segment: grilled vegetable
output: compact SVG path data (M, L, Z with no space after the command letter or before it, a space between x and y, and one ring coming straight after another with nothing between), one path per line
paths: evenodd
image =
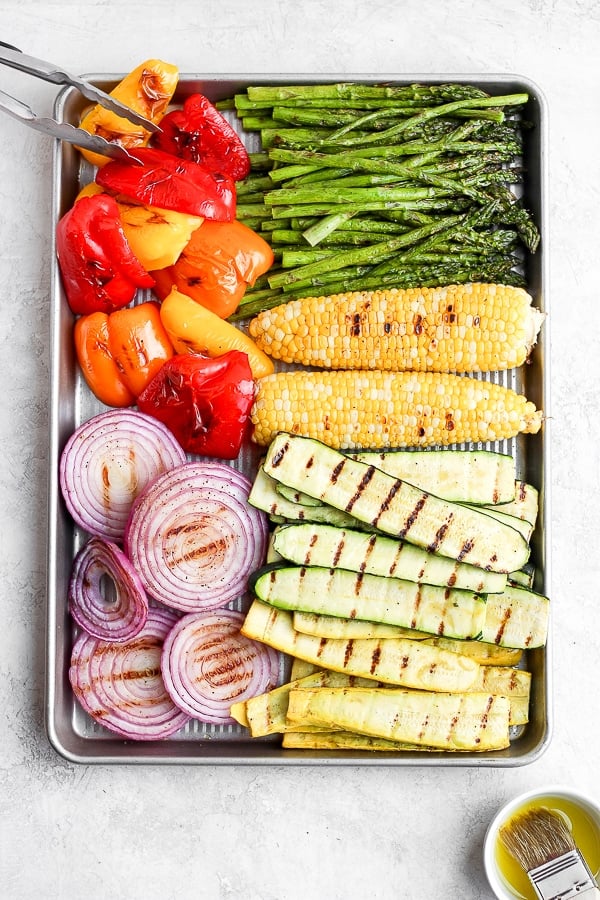
M468 503L473 505L502 504L505 511L511 512L504 504L515 500L516 488L516 464L514 458L508 454L489 450L464 450L456 449L451 452L444 450L397 450L379 453L372 451L353 452L348 454L354 459L374 465L393 476L407 481L446 500Z
M293 628L292 613L274 608L256 599L250 607L241 630L246 636L263 642L283 652L328 669L392 684L432 691L459 691L469 687L477 678L478 664L467 658L428 646L424 652L421 648L422 642L408 639L358 640L329 640L298 633Z
M199 163L211 171L225 174L237 181L245 178L250 170L250 159L245 147L236 131L205 96L199 93L194 93L186 98L181 109L171 110L161 122L161 132L153 137L153 145L176 156Z
M137 397L137 408L161 421L168 427L187 453L226 459L237 459L247 432L248 418L254 395L254 384L247 354L234 349L214 359L194 354L177 354L165 362Z
M194 353L211 357L219 357L231 350L238 350L247 354L254 378L258 378L273 372L273 363L254 343L245 333L184 293L179 291L174 287L161 304L161 319L177 353Z
M236 206L235 183L225 175L216 175L190 160L184 160L154 148L143 147L135 151L136 164L127 160L113 159L96 172L96 183L111 194L120 195L144 205L170 210L217 221L230 221L235 218Z
M499 503L498 511L521 518L530 523L534 528L536 523L539 509L539 491L533 486L523 481L517 480L515 486L515 496L512 501Z
M483 693L433 693L390 689L340 688L318 688L320 689L292 690L289 695L288 718L290 722L337 727L370 735L450 750L471 751L501 749L509 746L509 722L510 704L507 698Z
M505 647L527 649L546 645L550 607L550 602L547 597L522 587L509 584L502 594L488 595L486 606L486 617L481 637L483 641Z
M467 656L483 666L491 665L496 666L516 666L520 661L523 655L522 649L505 647L479 640L475 641L455 639L446 637L432 637L426 636L425 639L427 643L445 650Z
M127 306L133 299L139 287L153 287L154 279L143 267L129 246L122 226L115 198L102 194L82 198L61 217L56 228L56 248L62 281L69 306L74 314L85 314L97 311L110 312Z
M273 547L285 559L304 566L336 567L358 573L385 576L426 584L444 586L482 593L502 592L506 584L506 574L490 572L434 554L413 545L381 535L325 525L304 524L290 525L277 529L273 538Z
M532 306L532 297L522 288L496 284L471 283L464 285L355 292L293 300L261 313L249 323L249 332L260 347L271 356L284 362L338 369L373 369L393 371L484 372L502 370L522 365L528 357L543 321L543 314Z
M542 413L524 396L502 385L450 373L389 373L378 371L319 371L298 370L275 373L260 380L252 413L254 442L267 446L278 432L284 431L316 438L336 448L355 450L429 446L502 440L524 433L538 433L542 424Z
M318 501L306 505L289 500L285 495L278 490L279 483L264 472L264 468L259 466L249 497L249 503L259 509L264 511L274 520L282 519L296 521L322 522L335 526L356 528L362 525L352 516Z
M110 92L112 96L157 125L160 122L173 96L179 80L179 71L177 67L160 59L149 59L142 63L126 75L122 81ZM92 134L98 134L107 139L116 141L127 149L145 146L149 141L151 133L97 104L82 119L80 127ZM82 155L95 166L102 166L108 162L109 158L80 148Z
M151 300L108 313L98 311L81 316L74 322L73 335L76 355L83 375L88 386L95 396L108 406L123 407L133 405L139 395L160 370L165 362L173 356L173 348L161 322L158 304Z
M470 507L480 511L502 523L520 532L526 541L529 541L533 532L533 524L521 517L504 512L502 508L494 507Z
M156 283L155 292L163 300L174 287L223 318L227 318L235 311L248 285L254 284L257 278L268 270L273 261L273 254L270 247L262 237L236 219L229 222L206 221L194 232L176 260L152 274Z
M338 639L389 638L407 637L413 639L425 639L431 637L428 633L398 626L356 619L349 619L335 616L295 611L293 615L293 625L296 631L320 637Z
M510 703L509 724L513 726L526 724L529 718L529 705L532 675L529 671L506 666L491 666L481 666L475 684L468 688L470 692L482 692L507 697Z
M274 733L297 730L300 726L287 724L286 717L290 691L297 688L332 687L376 687L379 683L371 680L328 671L319 671L300 679L294 680L272 690L233 705L230 710L231 715L238 721L250 729L252 737L259 737ZM304 726L309 730L320 731L320 726Z
M288 749L319 750L361 750L394 752L407 751L413 752L418 751L428 752L437 749L421 745L417 745L406 742L388 740L348 731L316 730L308 731L308 725L304 731L287 730L282 737L282 747Z
M339 568L329 569L314 566L298 567L275 565L259 570L250 580L250 587L260 599L277 608L302 611L401 626L440 635L447 635L459 638L477 638L480 634L486 618L486 602L481 596L469 591L416 583L396 578L350 572Z
M508 572L523 567L529 555L529 546L520 533L477 510L445 501L391 476L372 466L354 460L316 440L280 433L269 447L264 463L266 473L293 487L302 490L386 533L444 556L499 572Z

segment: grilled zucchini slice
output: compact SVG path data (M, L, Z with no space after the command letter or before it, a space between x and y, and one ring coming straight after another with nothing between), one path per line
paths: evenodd
M290 690L287 717L291 723L326 726L382 738L447 750L476 751L504 749L509 746L509 722L510 706L508 698L480 692L433 694L427 691L413 691L392 689L338 688Z
M473 592L411 582L395 578L356 573L341 569L329 569L312 566L289 566L276 564L259 569L249 581L249 586L259 599L281 609L301 611L400 626L437 635L446 635L457 638L479 638L486 619L486 603L482 596Z
M272 441L264 462L264 471L272 477L297 490L307 493L379 530L432 552L494 571L507 573L523 567L528 560L530 549L528 543L519 532L478 510L441 499L406 482L396 479L373 466L353 459L313 439L282 433Z
M482 593L503 592L507 581L506 573L487 572L479 568L428 552L421 548L384 535L312 523L303 523L278 528L273 537L273 548L287 560L305 566L335 567L361 573L392 577L425 584L445 586Z
M468 689L475 681L479 668L478 664L466 657L429 646L422 650L423 642L408 639L330 640L299 633L294 630L291 612L272 607L256 599L248 611L241 630L246 636L263 642L283 652L324 668L391 684L431 691L459 691Z

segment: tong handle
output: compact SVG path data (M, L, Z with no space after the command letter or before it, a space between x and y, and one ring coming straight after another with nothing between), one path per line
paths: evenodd
M160 127L146 118L80 77L71 75L54 64L25 54L17 48L0 40L0 62L25 73L57 85L70 85L74 87L87 99L102 106L107 109L150 132L160 132Z

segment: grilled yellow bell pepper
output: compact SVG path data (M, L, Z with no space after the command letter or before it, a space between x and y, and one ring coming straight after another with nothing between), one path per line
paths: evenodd
M176 66L157 59L149 59L134 69L110 92L112 96L157 125L164 115L176 89L180 73ZM149 132L99 105L95 105L82 119L79 127L93 134L97 134L108 140L117 142L127 149L146 146L151 136ZM100 167L107 163L110 158L79 148L84 157L95 166Z
M203 222L203 218L175 211L143 206L120 197L116 200L122 226L130 248L145 269L150 272L164 269L173 265L189 242L192 234ZM94 182L84 187L77 196L76 201L84 197L103 192L102 188Z

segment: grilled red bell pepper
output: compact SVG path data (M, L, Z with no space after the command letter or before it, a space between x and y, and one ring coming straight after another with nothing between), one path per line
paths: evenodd
M237 457L249 428L249 416L256 391L247 354L237 350L232 350L217 358L208 358L195 354L175 355L165 363L137 399L138 410L158 419L169 428L186 452L223 459L233 459Z
M145 205L175 211L218 221L230 221L235 217L236 201L235 183L228 175L213 172L192 160L185 160L157 148L138 148L134 153L138 163L114 159L98 170L95 182L113 195L121 195Z
M96 311L110 312L128 305L134 297L138 288L154 286L154 280L131 251L122 227L118 206L114 198L103 194L81 198L58 222L56 238L57 255L63 283L69 305L74 314L84 314Z
M234 129L206 97L197 92L186 99L181 109L173 110L165 115L161 121L161 132L154 135L152 141L153 145L176 156L202 164L211 171L228 175L236 181L245 179L250 171L250 160L247 150Z

